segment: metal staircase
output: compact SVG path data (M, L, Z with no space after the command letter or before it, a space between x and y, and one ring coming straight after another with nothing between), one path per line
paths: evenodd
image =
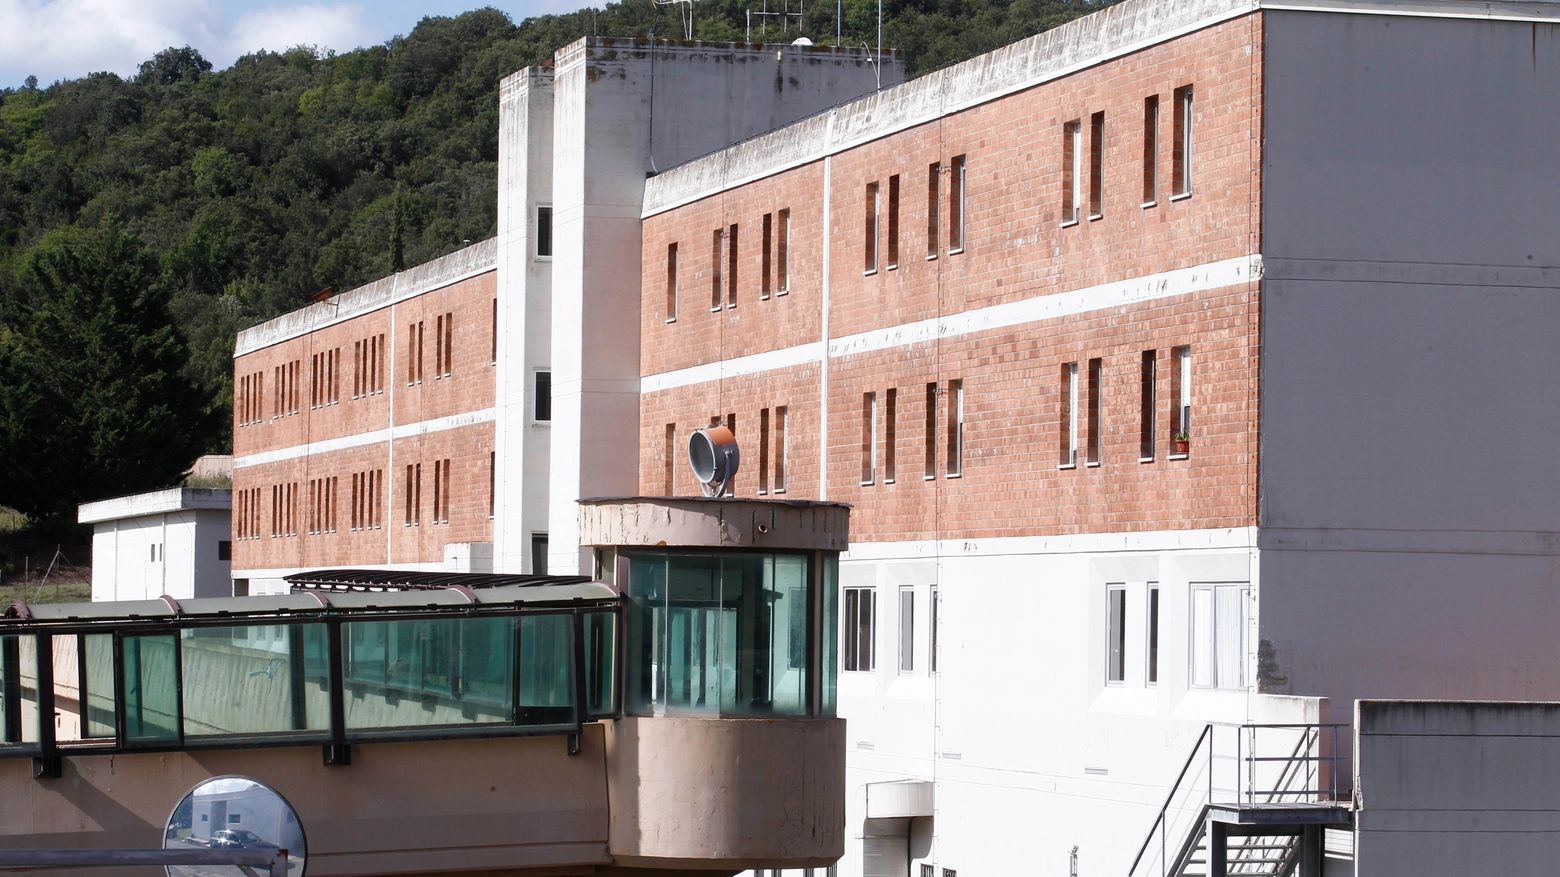
M1227 724L1205 726L1129 870L1130 877L1227 877L1231 875L1259 875L1263 877L1320 877L1323 827L1347 824L1352 819L1347 792L1339 788L1337 742L1338 724Z

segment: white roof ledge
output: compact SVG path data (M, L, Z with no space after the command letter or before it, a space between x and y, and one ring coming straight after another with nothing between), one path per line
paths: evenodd
M172 488L163 490L113 498L78 505L78 523L93 523L161 514L185 510L212 510L231 511L232 491L226 488Z
M934 783L930 781L908 780L867 784L867 819L929 817L933 815L934 793Z

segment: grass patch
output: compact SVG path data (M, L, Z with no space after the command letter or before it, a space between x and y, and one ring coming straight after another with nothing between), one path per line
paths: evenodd
M58 583L51 577L50 581L40 586L36 580L26 585L20 583L0 585L0 610L19 600L23 600L29 604L91 602L91 582L62 580Z
M19 532L27 526L28 518L23 513L7 507L0 506L0 534Z

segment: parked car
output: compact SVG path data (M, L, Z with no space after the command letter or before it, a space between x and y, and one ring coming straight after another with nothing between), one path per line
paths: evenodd
M224 849L278 849L277 845L267 842L251 831L240 829L223 829L212 833L210 844L211 848Z

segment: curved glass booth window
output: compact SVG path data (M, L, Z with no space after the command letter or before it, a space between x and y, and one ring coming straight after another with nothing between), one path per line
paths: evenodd
M813 586L810 553L717 552L690 550L624 550L628 568L627 711L647 715L670 713L751 716L807 716L810 666L822 666L824 677L832 676L832 661L823 660L819 631L833 631L832 600L817 601L824 589ZM826 715L832 705L832 680L824 679Z

